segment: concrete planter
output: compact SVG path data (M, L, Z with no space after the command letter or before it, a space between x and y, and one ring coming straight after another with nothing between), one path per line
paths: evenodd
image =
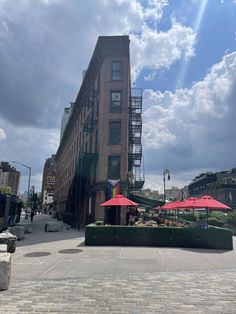
M14 227L10 227L9 230L11 233L17 237L17 240L21 240L24 239L24 227L22 226L12 226Z
M14 235L9 232L8 232L5 231L0 233L0 244L6 244L7 246L7 252L10 253L14 253L16 248L16 243L17 239L15 235Z
M226 250L233 250L233 242L231 230L223 229L224 228L211 227L207 229L193 228L195 229L172 227L146 227L124 226L97 226L94 224L86 226L85 235L85 245L110 245L143 246L154 246L177 247L204 248Z
M0 244L0 253L7 253L7 245L5 244Z
M7 290L9 286L11 271L11 254L9 253L0 253L0 291L5 290Z
M45 225L45 232L59 232L57 231L61 230L62 226L62 224L57 222L51 221L53 222L47 222Z
M32 223L30 222L20 222L19 224L18 222L16 226L19 226L24 227L24 231L25 235L27 233L32 233Z

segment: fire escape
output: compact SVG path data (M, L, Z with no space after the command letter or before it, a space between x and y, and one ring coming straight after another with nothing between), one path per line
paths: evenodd
M92 109L89 112L87 117L83 123L83 129L82 140L79 154L77 160L73 182L71 186L69 194L70 196L68 208L72 208L73 213L71 217L66 222L72 225L76 225L83 226L85 219L85 215L84 208L85 204L86 188L91 184L90 180L92 167L96 167L95 166L98 156L97 152L97 148L96 137L92 142L92 134L96 128L97 118L97 114L95 111L95 107L98 96L98 90L92 90L86 100L84 104L85 108L88 107ZM84 139L84 135L87 135L90 134L90 140L85 146Z
M89 133L93 132L97 122L97 113L95 113L95 105L97 101L98 95L99 94L98 90L93 89L90 93L85 103L85 107L91 108L90 114L89 115L84 123L83 128L83 132L85 133Z
M142 157L142 146L141 142L142 128L142 89L132 89L131 93L129 111L129 167L128 177L129 191L131 192L140 191L144 184L144 175L141 171Z

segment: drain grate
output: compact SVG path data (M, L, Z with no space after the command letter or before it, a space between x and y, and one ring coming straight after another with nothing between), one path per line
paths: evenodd
M24 254L25 257L41 257L46 256L52 254L49 252L32 252L30 253Z
M82 252L84 250L78 249L66 249L62 250L59 250L58 253L65 254L73 254Z

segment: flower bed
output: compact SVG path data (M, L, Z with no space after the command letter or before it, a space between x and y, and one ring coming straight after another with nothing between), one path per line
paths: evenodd
M227 229L211 227L207 229L193 228L194 229L173 227L158 227L144 226L140 227L130 226L106 226L91 224L85 227L85 245L113 245L136 246L155 246L178 247L203 248L233 250L232 231Z

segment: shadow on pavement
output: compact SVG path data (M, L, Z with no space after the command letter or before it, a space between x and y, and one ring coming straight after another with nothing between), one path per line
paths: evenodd
M194 248L180 248L181 250L193 252L207 254L205 253L210 254L208 253L215 254L222 254L230 252L232 252L232 250L220 250L214 249Z
M79 231L62 224L62 228L57 232L45 232L45 223L52 221L62 223L57 220L53 218L49 215L42 215L40 214L35 216L33 221L32 224L32 229L33 229L32 233L29 233L25 234L25 238L19 241L17 241L17 247L40 244L40 243L44 243L57 241L73 239L78 239L80 243L84 237L84 230L82 229ZM22 218L20 222L28 222L26 221Z

